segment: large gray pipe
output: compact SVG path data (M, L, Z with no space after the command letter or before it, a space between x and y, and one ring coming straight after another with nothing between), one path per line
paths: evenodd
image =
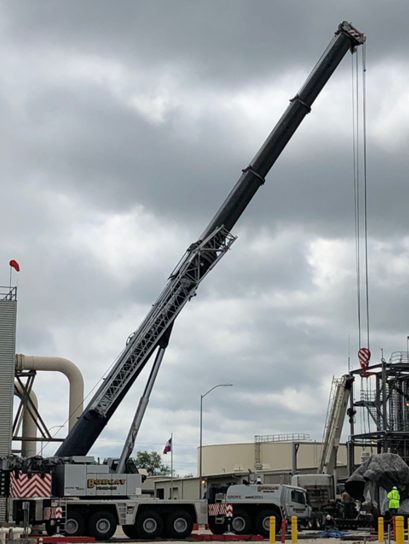
M37 427L36 420L30 412L29 408L26 403L23 408L23 414L22 437L28 439L37 437ZM32 457L36 455L36 441L22 440L21 451L23 457ZM15 394L22 400L24 396L24 391L22 385L16 380L14 384L15 390ZM30 391L29 398L36 411L38 408L38 400L36 394L32 391Z
M69 429L70 431L83 411L84 387L84 383L82 375L80 371L76 365L68 359L56 357L28 356L21 354L16 354L16 370L32 370L61 372L68 378L70 387L69 390Z

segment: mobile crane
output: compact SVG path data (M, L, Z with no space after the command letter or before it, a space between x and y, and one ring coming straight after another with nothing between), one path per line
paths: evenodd
M309 502L312 508L311 527L323 527L325 516L329 514L335 519L338 528L355 528L363 520L347 519L342 519L335 505L337 481L336 476L337 457L344 421L347 413L348 403L350 399L354 376L347 374L338 379L334 379L331 391L329 409L323 435L322 448L318 463L318 468L316 474L296 474L292 476L291 483L302 487L307 490L309 497Z
M314 101L347 52L353 51L365 42L365 36L345 20L339 25L335 35L299 92L291 99L288 107L249 165L244 168L239 179L209 224L196 242L192 243L170 276L165 287L140 326L130 337L115 364L54 456L47 459L38 458L23 460L13 457L1 460L0 468L5 472L39 474L52 474L53 484L52 497L29 502L20 496L13 499L14 519L20 523L23 518L23 506L31 503L30 522L53 521L57 512L64 511L65 531L71 535L90 534L99 539L106 539L113 535L117 525L122 525L128 537L151 538L163 535L182 538L190 534L193 522L198 520L203 511L203 500L191 505L184 502L142 498L140 494L140 475L128 474L130 456L150 395L170 338L174 321L184 306L195 294L199 284L230 248L235 239L231 230L257 191L265 183L265 177L304 118L310 111ZM124 397L155 351L154 362L122 452L118 461L100 465L91 458L86 456Z

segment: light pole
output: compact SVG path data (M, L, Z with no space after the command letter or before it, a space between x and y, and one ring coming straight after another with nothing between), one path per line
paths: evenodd
M215 389L221 387L229 387L234 385L232 384L217 384L210 389L205 393L200 396L200 431L199 454L199 499L203 498L202 497L202 442L203 432L202 434L203 428L203 399Z

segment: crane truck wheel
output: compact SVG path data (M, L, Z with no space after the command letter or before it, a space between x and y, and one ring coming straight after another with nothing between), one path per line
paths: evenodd
M281 525L281 513L278 511L272 509L270 510L263 510L258 513L255 520L255 524L257 533L263 536L268 537L270 530L270 517L275 515L276 521L276 535L280 531Z
M111 538L114 534L117 527L117 523L114 514L108 511L100 511L92 514L89 519L88 524L89 534L94 537L98 540L107 540Z
M233 517L231 523L231 527L233 532L237 534L251 534L251 520L249 514L244 510L237 510L233 512Z
M82 536L86 535L86 526L85 515L81 511L77 510L70 510L69 508L67 515L64 526L64 534L70 537L73 536Z
M135 539L138 538L138 534L137 529L135 525L125 525L121 527L123 531L126 536L131 539Z
M139 538L145 539L149 539L156 538L162 535L164 527L162 519L158 513L152 510L146 510L138 514L136 521L136 527Z
M216 523L213 517L209 517L208 523L209 527L209 528L214 535L220 535L225 533L227 529L227 527L226 522L222 523Z
M193 527L193 521L191 515L185 511L181 510L174 512L170 513L166 519L165 524L166 535L171 538L184 539L190 535L192 531Z

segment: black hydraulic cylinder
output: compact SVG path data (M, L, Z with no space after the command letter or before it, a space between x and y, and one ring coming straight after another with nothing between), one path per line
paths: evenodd
M363 44L366 37L348 23L344 22L339 25L334 37L298 94L291 100L290 104L248 167L244 169L240 178L199 239L204 240L209 236L219 227L224 226L227 231L231 230L259 188L264 182L265 177L296 130L310 109L314 101L348 50L354 50L356 46ZM86 408L74 427L56 452L56 456L86 455L121 402L127 392L143 368L142 365L135 373L132 380L123 389L120 394L113 402L103 417L90 408ZM207 255L207 261L203 258L201 277L205 275L216 255ZM149 355L153 353L157 346L161 346L161 339L152 346ZM163 340L167 344L170 333L170 329L163 334Z

